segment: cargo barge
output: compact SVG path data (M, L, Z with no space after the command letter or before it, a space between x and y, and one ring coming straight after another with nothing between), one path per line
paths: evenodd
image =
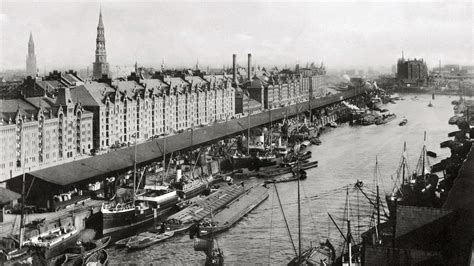
M210 217L204 219L205 221L201 222L199 229L199 235L204 236L208 235L212 233L218 233L226 230L233 226L237 222L267 199L269 195L268 192L268 187L260 185L256 185L250 189L246 192L227 205L225 209L212 216L212 220Z

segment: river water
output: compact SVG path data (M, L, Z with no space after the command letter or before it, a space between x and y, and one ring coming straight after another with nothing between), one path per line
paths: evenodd
M376 156L379 164L381 197L390 192L393 186L403 147L403 142L407 142L408 166L414 171L422 148L424 130L427 134L426 148L438 154L438 159L430 159L431 165L450 155L449 149L441 149L439 143L448 139L447 134L457 128L447 123L453 112L451 101L458 97L438 96L433 101L429 95L402 94L405 99L393 104L388 104L383 107L398 115L396 119L384 125L358 126L341 125L337 128L327 130L321 135L322 145L309 147L313 155L312 160L319 160L319 167L308 170L308 178L301 182L301 243L303 248L329 239L340 251L341 237L335 226L330 222L327 213L331 214L345 233L347 229L343 221L347 191L349 192L352 232L357 241L359 233L367 229L370 223L373 209L368 202L352 185L358 180L363 180L366 192L374 192L374 172ZM262 264L285 265L295 254L273 186L269 198L229 230L217 236L219 246L224 252L226 264ZM154 264L167 265L172 264L203 265L205 257L203 253L193 251L193 241L186 235L182 235L165 242L137 252L128 252L123 249L111 248L109 252L111 264ZM297 199L297 182L277 184L282 204L296 248L298 250ZM404 116L409 120L406 126L397 126ZM245 182L262 182L262 180L253 178ZM431 100L433 107L426 106Z

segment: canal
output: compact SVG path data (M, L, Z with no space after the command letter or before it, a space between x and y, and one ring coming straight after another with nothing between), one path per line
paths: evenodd
M329 220L327 213L332 215L345 233L346 229L343 220L347 190L350 195L351 222L355 239L359 240L359 233L367 229L371 221L372 208L364 197L352 185L358 180L363 180L365 192L374 192L374 171L376 156L378 159L381 182L379 183L383 200L385 194L390 192L393 186L403 147L406 141L410 171L414 171L422 148L424 130L427 134L426 148L438 154L438 159L429 158L431 165L448 156L450 149L441 149L439 143L448 139L447 133L456 130L456 126L448 125L447 121L453 114L451 101L459 98L452 96L437 96L433 101L430 95L407 94L395 104L388 104L383 107L398 115L396 119L385 125L357 126L341 125L337 128L327 130L321 135L322 145L309 147L313 154L312 160L319 160L319 167L308 170L308 178L301 182L301 203L302 235L301 240L303 248L329 238L339 252L342 241L339 233ZM226 263L284 265L295 255L273 187L268 199L228 231L217 236L219 247L224 251ZM166 265L173 264L204 265L204 253L193 251L193 242L186 234L137 252L130 252L112 247L109 252L112 264L141 262L140 264L154 263ZM293 239L297 249L298 241L297 210L297 183L283 183L277 185ZM404 116L409 120L406 126L397 126ZM254 178L244 182L262 182L262 180ZM433 107L426 106L432 101Z

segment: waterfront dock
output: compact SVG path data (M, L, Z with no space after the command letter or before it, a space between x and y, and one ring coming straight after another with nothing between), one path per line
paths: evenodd
M268 124L272 121L277 121L309 110L316 109L356 97L366 92L367 88L358 88L319 98L315 98L309 101L275 109L265 111L251 115L250 119L246 116L207 126L186 131L179 134L167 136L162 138L155 139L142 143L136 144L136 161L139 165L148 163L167 154L205 144L237 134L248 129ZM134 158L135 150L134 145L126 148L121 149L104 154L51 167L27 173L27 183L31 182L34 177L56 186L65 186L82 182L95 177L112 176L118 172L133 168L134 161L129 158ZM9 187L14 190L18 190L20 182L21 176L18 176L7 181ZM166 138L166 151L164 151L164 144Z
M210 234L215 233L221 232L230 228L241 219L268 198L268 187L260 185L256 185L248 190L243 194L234 200L230 203L223 209L216 214L211 217L213 218L206 219L209 226L201 227L201 236Z

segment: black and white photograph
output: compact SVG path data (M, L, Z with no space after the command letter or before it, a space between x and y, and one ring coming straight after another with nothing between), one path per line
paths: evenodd
M0 265L71 266L140 265L306 265L331 266L474 265L474 25L474 0L278 0L139 0L0 0Z

